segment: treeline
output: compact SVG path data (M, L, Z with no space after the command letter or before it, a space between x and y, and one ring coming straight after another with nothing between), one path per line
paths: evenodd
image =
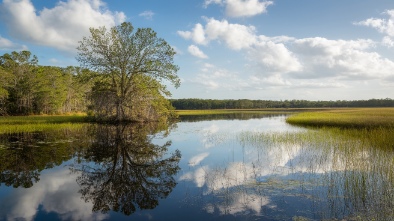
M38 65L38 59L28 51L23 51L19 52L14 52L0 56L0 115L18 115L41 114L60 114L72 112L83 112L87 111L88 95L91 90L93 83L91 80L94 73L88 70L77 67L68 67L64 68L51 66L42 66Z
M140 74L127 78L129 95L119 98L120 91L116 89L122 82L114 82L114 78L109 74L96 72L86 68L71 66L67 67L45 66L39 65L37 57L28 51L14 52L16 51L0 56L0 116L54 114L61 114L83 112L95 117L99 121L114 121L119 112L123 115L128 116L126 120L133 121L153 121L170 116L171 118L173 108L170 103L165 97L171 95L157 80L150 76ZM119 108L119 99L123 100L124 104Z
M389 98L384 99L355 100L351 101L344 100L330 101L319 101L297 100L286 100L282 101L264 100L250 100L246 99L232 100L231 99L227 100L199 99L174 99L170 100L172 104L176 109L181 110L209 109L250 109L273 108L311 108L346 107L394 107L394 100Z

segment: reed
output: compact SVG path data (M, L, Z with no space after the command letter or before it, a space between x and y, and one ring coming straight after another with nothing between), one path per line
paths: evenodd
M78 129L82 127L84 125L81 123L59 123L55 124L51 123L48 123L44 124L36 124L10 125L0 125L0 134L11 133L33 132L54 130L67 129Z
M268 156L280 162L284 155L290 164L285 165L291 167L292 171L300 170L307 174L320 174L319 179L312 176L318 190L326 189L322 192L316 191L315 197L319 199L326 199L330 207L323 207L322 211L331 211L326 214L329 218L335 212L342 211L345 205L352 205L349 209L353 214L351 220L391 220L394 215L394 196L393 192L394 184L394 136L394 127L354 128L321 127L297 132L271 132L267 133L261 132L246 131L238 135L237 139L244 148L252 147L260 151L259 156ZM360 219L352 219L357 217Z
M284 144L288 145L313 146L321 148L324 147L337 147L345 149L353 148L357 151L366 148L377 148L387 150L394 150L394 127L390 127L362 128L364 129L355 128L322 127L318 129L311 129L299 132L284 132L262 133L246 131L237 136L238 140L242 143L252 144L256 146L269 144L273 145Z
M0 117L0 125L9 124L7 125L14 124L32 124L53 123L80 123L89 121L89 118L85 115L34 115L32 116L4 116Z
M300 113L290 116L286 120L286 122L294 125L309 126L314 126L323 127L321 126L348 128L374 128L381 127L390 128L394 127L394 108L347 108L343 109L337 109L321 111L311 112L306 112Z
M83 123L89 122L89 118L84 115L58 115L56 116L14 116L0 117L0 134L9 133L31 132L61 129L68 128L80 128Z

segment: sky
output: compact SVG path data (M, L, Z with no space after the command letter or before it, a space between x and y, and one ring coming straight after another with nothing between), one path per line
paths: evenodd
M79 42L85 36L89 36L89 27L110 27L129 21L135 28L152 28L159 37L167 41L177 52L174 61L179 67L178 75L181 80L181 86L177 89L166 82L173 98L289 100L295 99L310 100L358 100L394 98L394 0L182 0L16 0L0 0L0 55L14 51L28 50L38 57L40 65L67 66L80 66L75 59Z

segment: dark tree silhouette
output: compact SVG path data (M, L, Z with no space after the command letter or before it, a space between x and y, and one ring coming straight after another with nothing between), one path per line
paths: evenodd
M81 164L78 168L74 168L74 171L78 171L82 174L76 179L81 188L80 192L84 200L93 202L93 211L107 212L111 210L123 213L129 215L136 211L137 208L144 209L154 209L158 204L160 199L166 198L177 184L173 176L180 170L178 164L181 156L179 151L177 150L170 156L166 158L168 148L172 142L168 142L163 145L156 145L152 143L152 136L150 136L150 127L146 125L115 125L117 126L98 125L92 132L96 137L91 146L85 153L86 163Z

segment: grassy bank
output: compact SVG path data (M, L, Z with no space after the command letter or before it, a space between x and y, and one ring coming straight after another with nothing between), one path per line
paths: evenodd
M287 118L287 122L294 125L311 126L326 126L331 127L354 128L370 128L383 127L394 128L394 108L346 108L344 109L336 109L320 111L312 112L305 112L296 114L291 116Z
M0 117L0 125L9 124L7 125L18 124L33 124L54 123L79 123L88 121L86 115L82 114L77 114L79 115L44 115L22 116L4 116Z
M67 115L45 116L11 116L3 117L5 116L0 117L0 134L5 133L9 133L30 132L50 130L75 127L80 127L81 125L89 120L85 115L81 114L79 115Z

